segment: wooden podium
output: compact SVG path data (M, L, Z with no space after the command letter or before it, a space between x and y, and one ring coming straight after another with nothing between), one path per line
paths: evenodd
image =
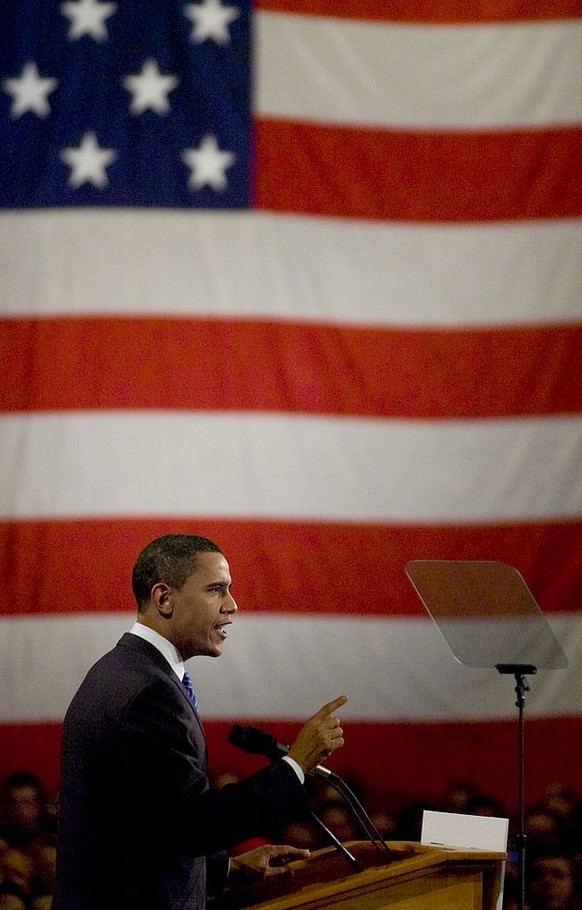
M357 860L362 871L353 873L345 859L332 848L316 851L309 860L289 863L289 874L265 881L243 896L228 896L217 904L227 910L244 908L256 910L377 910L495 910L502 887L505 853L487 852L471 849L428 846L405 842L388 842L394 858L386 863L369 842L357 841L345 844Z

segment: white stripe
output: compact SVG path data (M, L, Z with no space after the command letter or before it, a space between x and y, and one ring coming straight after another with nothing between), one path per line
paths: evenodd
M220 659L193 659L189 664L203 716L208 720L226 718L307 718L323 704L339 694L347 694L350 700L341 713L346 720L390 721L504 719L515 717L513 678L499 675L494 669L474 670L457 663L436 627L428 618L403 620L375 618L331 618L245 614L240 611ZM0 662L3 684L0 688L0 722L61 720L72 696L92 663L112 647L133 622L133 613L0 620ZM571 683L582 672L582 624L579 616L551 616L551 625L569 659L568 670L542 671L529 679L531 689L527 699L527 716L566 716L579 714L579 689Z
M244 213L112 211L25 211L0 217L0 310L7 315L90 314L112 313L250 317L396 326L442 326L565 322L582 318L582 221L553 221L525 224L439 226L391 225Z
M257 15L257 74L256 107L260 115L319 122L428 129L509 128L582 122L582 24L579 20L495 25L427 26L368 23L262 12Z
M0 441L4 469L0 476L0 516L7 518L124 515L184 515L243 516L375 522L478 522L577 517L582 511L582 420L578 417L475 421L391 421L260 414L143 412L54 413L5 416L0 421Z

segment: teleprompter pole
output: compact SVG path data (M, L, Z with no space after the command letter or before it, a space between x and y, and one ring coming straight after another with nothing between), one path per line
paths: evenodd
M515 840L517 852L518 870L518 910L525 910L526 895L525 878L526 844L525 819L525 751L524 718L525 694L530 688L525 677L537 673L537 668L532 664L497 664L496 668L500 674L513 675L515 678L516 706L518 710L518 816L519 824Z

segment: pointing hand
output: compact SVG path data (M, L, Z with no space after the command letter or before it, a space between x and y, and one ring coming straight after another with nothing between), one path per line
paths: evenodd
M344 744L343 731L339 720L333 713L348 701L347 696L340 696L324 706L306 722L291 746L288 755L299 764L306 773L314 768L328 757L331 753Z

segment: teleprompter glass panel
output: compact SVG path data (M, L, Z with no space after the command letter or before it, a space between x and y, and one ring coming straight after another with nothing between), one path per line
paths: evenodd
M407 574L424 605L440 630L453 654L460 663L473 668L494 668L500 665L530 666L536 669L563 669L569 664L567 658L522 576L514 567L500 561L470 560L413 560L406 565Z

